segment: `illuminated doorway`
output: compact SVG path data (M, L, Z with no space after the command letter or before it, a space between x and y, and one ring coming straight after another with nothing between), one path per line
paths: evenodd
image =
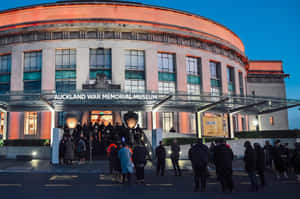
M99 125L103 123L104 123L105 126L108 126L110 122L112 125L113 123L113 115L112 111L91 111L91 120L93 124L98 123Z

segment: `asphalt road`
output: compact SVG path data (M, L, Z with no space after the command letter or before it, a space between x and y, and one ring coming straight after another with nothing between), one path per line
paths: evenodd
M248 198L255 199L261 198L300 199L300 184L296 182L293 178L276 181L272 180L272 175L268 174L268 186L264 189L256 193L250 192L250 185L249 180L245 173L241 172L236 172L234 178L236 189L235 193L222 193L220 185L217 181L215 175L210 176L206 193L193 192L193 177L189 172L180 177L172 176L170 172L164 177L157 177L151 173L147 173L145 178L146 180L145 185L127 184L123 185L112 182L110 175L94 174L64 174L28 173L24 174L18 173L0 173L0 194L1 198L40 198L44 199L51 198L55 199L59 198L72 199L103 198L142 198L163 198L174 199L181 198L185 199L205 197L206 198L233 198L246 199Z

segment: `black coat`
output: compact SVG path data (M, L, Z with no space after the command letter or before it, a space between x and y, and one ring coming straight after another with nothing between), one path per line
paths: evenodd
M231 149L227 146L224 144L220 144L215 147L214 160L214 162L216 166L216 171L218 175L223 174L227 174L232 173L232 169L233 153Z
M254 149L250 146L246 148L244 157L245 169L247 172L251 172L256 171L256 155Z
M283 154L282 146L274 146L273 149L272 158L273 156L274 163L276 170L280 172L284 172L284 162L282 158L282 152Z
M296 174L300 174L300 147L298 147L294 150L292 158L292 163L295 170L295 172Z
M146 158L147 152L146 148L143 146L138 145L138 146L135 147L133 153L132 158L135 165L137 167L145 166L146 162Z
M166 158L166 152L164 147L162 146L158 146L155 151L156 157L157 157L157 161L162 162L164 162Z
M190 153L189 152L190 157L189 157L191 161L193 166L206 167L209 161L209 151L207 146L203 144L197 144L191 148Z
M178 144L174 144L174 142L171 146L171 158L173 159L177 159L178 161L180 154L180 146Z
M265 154L263 149L261 148L255 148L256 158L256 167L257 171L264 171L265 169Z

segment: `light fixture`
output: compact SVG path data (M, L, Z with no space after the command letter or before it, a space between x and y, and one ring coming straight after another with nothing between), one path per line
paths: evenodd
M78 121L76 115L74 114L67 114L66 117L66 123L68 127L68 128L73 129L76 127Z
M252 122L253 125L256 126L258 125L258 120L254 119Z
M36 156L37 154L36 150L35 152L34 150L32 153L32 156Z
M133 112L130 111L128 112L124 115L124 120L126 123L127 127L131 129L136 127L138 120L138 114L137 114Z

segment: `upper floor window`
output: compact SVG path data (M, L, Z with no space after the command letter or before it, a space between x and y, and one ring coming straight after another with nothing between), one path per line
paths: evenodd
M228 89L228 93L231 94L235 93L235 82L234 73L234 69L233 67L229 67L228 65L227 69L227 73Z
M200 64L201 60L200 58L190 57L186 57L186 66L187 74L190 75L198 75L202 74L200 72Z
M56 49L56 69L76 69L76 50L74 49Z
M97 48L99 49L90 49L90 69L111 69L111 49Z
M214 95L220 95L221 93L221 87L222 89L221 80L221 64L217 62L210 62L210 72L211 88L211 93Z
M243 73L241 72L239 72L239 80L240 94L242 97L244 94L244 88ZM254 93L253 95L255 95Z
M158 63L159 71L162 72L173 72L177 71L175 69L175 63L174 58L175 60L175 56L174 54L166 53L158 53L158 60L159 58Z
M24 72L30 72L37 71L41 71L42 65L42 51L36 51L34 52L25 52L24 55Z
M145 52L141 50L125 50L125 66L126 70L144 70L145 68Z
M167 82L159 82L159 93L166 94L175 93L176 91L175 86L175 82L169 82L165 81Z
M7 73L11 72L11 55L9 54L5 55L1 55L0 58L0 73Z

